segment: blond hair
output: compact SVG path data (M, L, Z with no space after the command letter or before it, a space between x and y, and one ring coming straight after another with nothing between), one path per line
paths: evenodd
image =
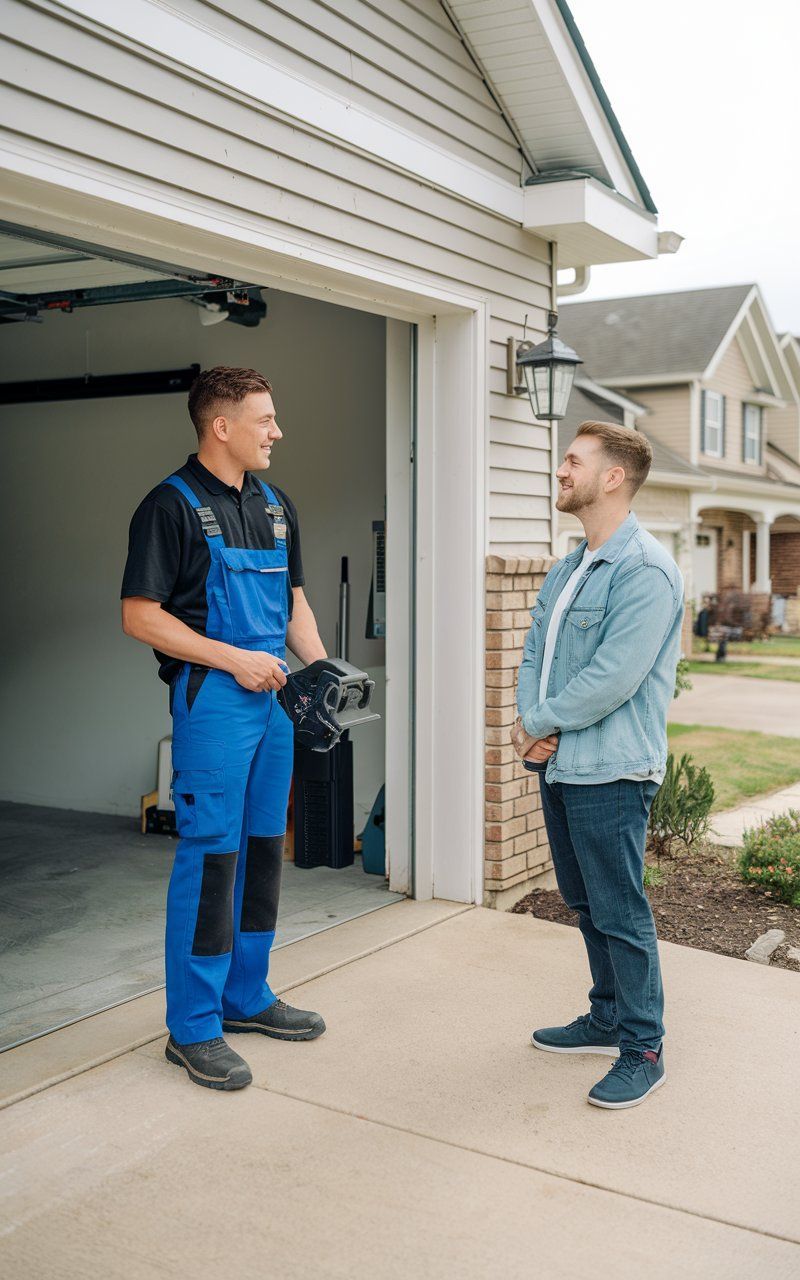
M653 454L651 445L645 436L636 429L608 422L588 420L581 423L576 433L577 437L588 436L598 439L606 456L613 465L621 466L625 472L625 478L634 495L647 478L652 464Z

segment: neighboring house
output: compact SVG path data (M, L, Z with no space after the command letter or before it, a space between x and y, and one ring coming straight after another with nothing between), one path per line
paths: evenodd
M386 513L385 744L377 741L372 764L386 779L386 829L391 885L402 892L474 902L517 891L549 863L534 780L522 775L508 742L514 679L530 598L557 547L551 495L552 433L506 385L507 341L543 335L556 299L555 267L653 258L676 237L661 238L653 203L564 0L309 0L305 2L104 0L9 0L4 7L0 228L6 319L34 318L41 293L50 299L36 324L4 324L5 379L82 378L190 366L194 361L258 362L275 378L286 439L276 473L300 506L310 590L332 646L341 550L355 556L354 631L364 633L374 521ZM130 509L190 445L176 397L162 394L101 402L8 407L8 526L27 530L30 476L38 475L40 504L59 515L47 555L22 536L13 561L21 599L3 643L10 686L5 733L15 747L6 798L92 809L114 785L118 813L132 813L134 798L151 788L155 741L169 726L148 664L120 639L114 603ZM264 291L270 314L261 328L225 324L226 308L248 306L245 286ZM122 290L116 306L65 314L64 296L92 285ZM96 466L114 480L113 498L82 480ZM30 642L54 629L44 657Z
M598 388L636 399L625 420L643 430L655 447L654 468L635 505L645 525L659 536L669 529L675 537L674 552L683 569L690 601L729 588L795 598L800 586L800 366L796 339L775 334L757 285L746 285L572 304L561 309L560 334L577 349ZM607 408L592 415L622 422L620 411ZM572 523L563 518L559 527L562 540L571 533ZM569 425L577 425L577 400L570 404Z

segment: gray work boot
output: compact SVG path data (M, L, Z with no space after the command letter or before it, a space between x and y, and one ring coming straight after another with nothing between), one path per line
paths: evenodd
M186 1069L191 1080L202 1087L228 1091L244 1088L252 1082L252 1074L246 1062L228 1046L222 1037L190 1044L178 1044L170 1035L165 1051L165 1056L168 1061Z
M223 1030L227 1032L257 1032L268 1036L285 1040L311 1040L323 1034L326 1029L325 1022L318 1013L293 1008L279 999L265 1010L247 1019L223 1018Z

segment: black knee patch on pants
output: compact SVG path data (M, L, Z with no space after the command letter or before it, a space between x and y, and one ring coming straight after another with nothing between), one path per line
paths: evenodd
M285 835L266 837L252 836L248 838L241 920L241 932L272 932L275 928L277 919L285 839Z
M215 956L231 952L233 943L233 902L237 857L237 853L205 854L202 879L192 953L197 956Z

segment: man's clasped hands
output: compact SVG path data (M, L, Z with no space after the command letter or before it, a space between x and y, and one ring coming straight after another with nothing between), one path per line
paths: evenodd
M554 734L544 738L534 738L525 731L521 718L517 717L511 731L511 741L519 757L527 761L541 764L547 762L557 749L559 741L559 736Z

